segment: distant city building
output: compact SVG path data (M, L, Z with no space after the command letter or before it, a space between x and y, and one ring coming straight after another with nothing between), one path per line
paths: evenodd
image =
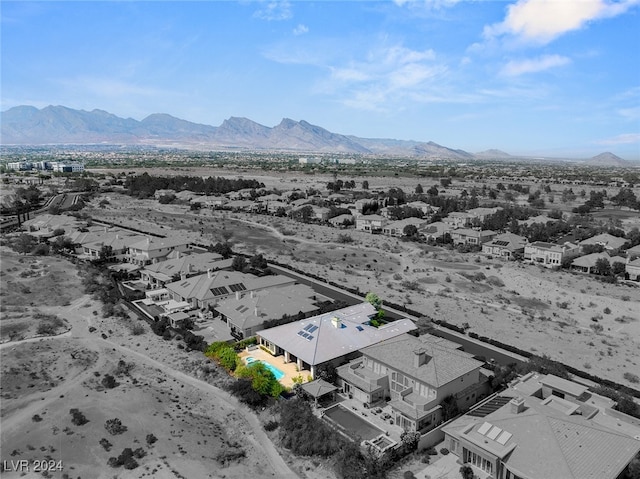
M11 162L7 163L7 168L11 170L18 171L24 171L31 170L32 168L32 162L21 161L19 162Z
M84 164L77 162L51 162L51 169L55 172L73 173L80 172L84 172Z

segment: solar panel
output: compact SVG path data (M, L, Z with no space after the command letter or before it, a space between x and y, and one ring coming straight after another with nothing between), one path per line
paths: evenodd
M229 293L225 286L221 287L212 288L211 291L214 295L215 296L228 295Z
M309 327L309 333L311 333L315 332L318 328L318 326L314 325L312 325L310 329Z
M308 324L308 325L304 327L304 331L310 331L313 326L312 324Z
M308 335L306 339L309 341L310 341L315 337L312 335Z
M485 435L489 430L492 426L490 423L486 422L485 421L479 429L478 428L478 433L482 435Z
M303 331L299 331L297 334L300 336L304 336L302 335L307 334Z
M232 290L230 291L234 292L243 291L247 289L244 284L240 283L236 283L238 284L233 284L228 287Z
M242 309L240 309L240 313L242 313L246 312L249 308L246 306L242 306Z
M309 334L305 332L303 332L301 336L306 339L307 337L308 339Z
M357 328L356 329L359 331L363 331L365 329L361 326L359 325L355 327Z
M502 429L496 426L494 426L487 434L486 436L490 439L495 440L495 439L502 431Z
M508 440L512 437L512 434L506 431L503 431L501 435L497 438L497 442L502 445L505 445Z
M510 243L508 241L498 240L499 241L494 241L494 244L500 246L506 246Z

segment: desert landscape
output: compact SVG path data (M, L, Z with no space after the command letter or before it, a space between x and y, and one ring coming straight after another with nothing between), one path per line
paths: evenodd
M44 337L36 333L34 314L24 311L18 319L15 307L3 298L2 333L16 331L13 340L0 344L2 384L2 442L3 460L28 460L32 470L26 476L19 471L3 471L3 477L42 477L32 469L34 460L56 461L50 477L178 477L300 477L291 467L303 467L304 461L290 467L281 457L261 426L259 418L233 397L211 383L225 381L225 373L198 352L187 353L148 331L138 336L131 336L129 320L98 316L101 305L90 297L79 292L82 286L70 263L66 265L67 276L62 280L55 272L60 260L49 257L31 262L52 273L40 275L38 290L40 295L50 297L46 305L40 304L40 313L65 319L59 334ZM119 456L126 447L136 452L137 468L130 470L120 466L113 469L107 465L110 458ZM23 266L25 259L2 248L3 273ZM118 419L125 429L113 435L104 426L111 419ZM7 281L3 276L3 284L32 285L35 279L27 277ZM57 288L77 293L74 300L56 294ZM84 419L77 420L71 410L78 410ZM111 375L113 384L104 380ZM5 330L5 320L12 325ZM317 477L327 477L321 471Z
M364 232L296 222L286 218L202 209L194 213L185 205L161 205L155 200L132 200L128 196L108 193L108 206L87 210L92 217L158 234L168 234L179 231L195 243L207 245L224 240L221 232L226 231L235 250L249 254L262 253L265 257L317 275L363 292L373 291L389 301L466 328L470 332L501 340L522 349L552 358L601 377L634 387L623 375L637 369L640 332L640 289L631 285L605 284L587 275L488 258L476 253L463 253ZM264 183L266 188L294 189L323 188L330 177L310 177L292 174L279 177L258 174L250 176ZM371 187L402 187L409 191L420 180L379 177L367 177ZM353 239L350 243L339 242L339 236L346 233ZM192 169L189 174L201 175L204 170Z
M51 477L195 478L296 477L315 479L336 477L328 461L298 457L279 446L278 432L266 432L263 425L274 417L272 410L252 411L223 389L230 379L224 370L197 351L188 351L152 333L147 325L131 314L121 318L103 315L103 304L84 292L82 277L74 264L60 257L22 255L2 246L1 356L2 360L2 448L8 461L28 460L32 469L26 477L41 477L33 471L34 461L49 460ZM372 290L384 300L464 328L466 332L490 337L630 387L637 386L630 379L638 368L638 339L640 335L640 290L632 284L605 284L587 275L547 269L360 231L296 222L290 218L206 209L192 210L188 201L163 204L154 199L138 199L113 191L94 195L82 211L95 222L103 221L153 234L182 237L203 247L228 240L234 251L250 255L257 254L364 293ZM325 189L332 175L271 174L194 168L160 169L158 174L225 175L231 178L252 177L271 189ZM415 188L420 179L366 176L371 188ZM418 472L425 468L418 457L411 457L387 475L399 479L406 470ZM2 473L7 477L25 477L16 468ZM108 169L97 173L117 173Z

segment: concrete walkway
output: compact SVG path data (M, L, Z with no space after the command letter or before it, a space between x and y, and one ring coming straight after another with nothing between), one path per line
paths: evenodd
M460 479L461 476L459 470L461 466L457 461L458 457L454 454L449 454L444 456L415 475L419 479Z

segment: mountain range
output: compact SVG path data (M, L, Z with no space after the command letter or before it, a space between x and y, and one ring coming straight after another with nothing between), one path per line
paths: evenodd
M153 114L140 121L129 118L125 119L97 108L93 111L77 110L62 106L50 106L40 109L30 106L18 106L0 113L0 145L104 144L139 145L201 149L241 149L292 152L380 155L432 159L472 160L477 159L517 159L507 153L494 149L474 154L458 149L454 149L431 142L373 138L362 138L334 133L305 121L296 121L285 118L275 127L267 127L246 118L232 117L226 120L218 127L190 122L165 114ZM628 163L610 153L603 153L609 161ZM604 158L594 157L593 161L600 165Z

